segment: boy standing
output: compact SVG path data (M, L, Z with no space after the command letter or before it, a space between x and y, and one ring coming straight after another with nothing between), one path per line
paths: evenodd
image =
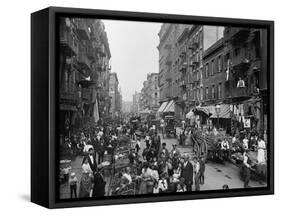
M74 194L74 198L77 198L77 178L74 172L72 173L71 174L69 179L70 191L70 197L72 200Z

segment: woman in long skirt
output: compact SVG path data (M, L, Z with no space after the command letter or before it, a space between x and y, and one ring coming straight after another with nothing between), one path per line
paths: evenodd
M80 186L79 194L79 198L87 198L91 195L90 194L92 187L92 179L89 172L83 172L81 177Z

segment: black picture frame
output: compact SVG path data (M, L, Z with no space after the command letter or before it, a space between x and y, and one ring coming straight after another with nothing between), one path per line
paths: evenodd
M210 17L146 13L117 11L86 9L54 7L50 7L36 12L31 15L31 201L48 208L58 208L88 206L121 204L153 202L215 198L245 196L274 194L274 21L239 19ZM57 168L56 164L57 160L57 135L58 85L55 72L58 66L58 40L55 39L58 32L58 26L57 19L61 16L75 16L83 18L92 18L137 21L171 23L215 25L248 26L267 29L268 35L268 63L269 117L269 139L268 153L270 156L268 159L268 182L267 187L263 188L235 189L228 191L206 191L192 192L188 194L169 194L153 196L138 195L137 197L105 197L101 199L91 200L59 200L56 195L56 191L57 185L55 179Z

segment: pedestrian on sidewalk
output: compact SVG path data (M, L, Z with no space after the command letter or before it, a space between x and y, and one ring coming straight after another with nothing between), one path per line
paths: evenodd
M90 193L92 189L92 176L88 171L84 170L83 170L80 182L79 197L80 198L88 198L90 195Z
M69 179L70 191L70 196L71 200L73 198L77 198L77 183L78 181L75 173L73 172L72 172Z

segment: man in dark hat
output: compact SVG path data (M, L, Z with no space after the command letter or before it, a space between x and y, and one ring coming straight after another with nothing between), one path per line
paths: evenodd
M186 186L187 191L192 191L193 177L193 166L190 161L188 155L184 155L181 160L183 161L183 165L180 177L184 178L184 182Z
M162 143L162 149L161 147L158 153L158 157L160 158L160 154L163 153L164 153L164 154L166 161L169 157L169 152L166 147L166 143Z

